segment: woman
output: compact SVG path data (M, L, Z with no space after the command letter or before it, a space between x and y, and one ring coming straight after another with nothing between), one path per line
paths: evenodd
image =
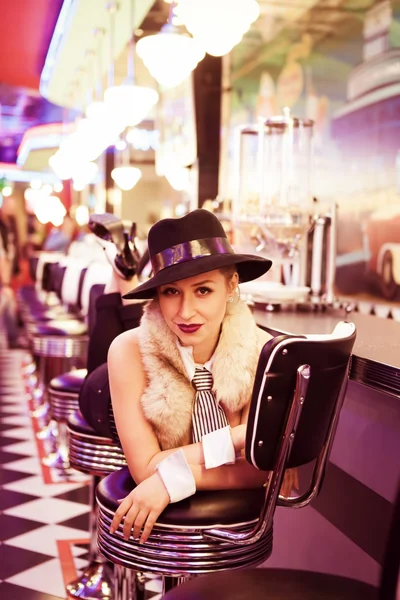
M146 306L139 328L121 334L111 345L108 360L111 395L116 425L131 475L138 485L120 504L111 525L111 533L115 531L124 517L124 535L127 539L131 534L142 543L146 541L158 517L168 504L193 494L196 490L237 489L262 486L268 475L257 470L240 455L245 443L246 424L256 367L261 349L271 336L258 328L248 307L239 298L237 292L239 281L249 281L266 273L272 262L259 256L235 254L218 219L209 212L200 208L179 219L166 219L158 222L150 229L148 241L154 276L128 294L127 298L152 299Z

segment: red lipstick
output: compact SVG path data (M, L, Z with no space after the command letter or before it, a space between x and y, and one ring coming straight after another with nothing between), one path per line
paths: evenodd
M196 324L190 325L178 324L179 329L183 332L188 334L197 332L200 328L201 328L202 324Z

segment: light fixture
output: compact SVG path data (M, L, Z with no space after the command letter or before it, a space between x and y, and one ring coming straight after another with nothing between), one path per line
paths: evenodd
M37 190L41 188L42 184L41 180L37 179L33 179L30 184L30 187L35 190Z
M47 196L42 194L38 196L34 204L34 212L39 221L43 224L50 222L54 225L57 226L61 225L67 212L63 204L57 196Z
M175 9L176 14L183 22L187 29L209 54L216 56L221 56L228 53L241 39L252 23L258 18L260 12L259 3L255 0L185 0L178 3Z
M171 88L178 85L187 78L197 65L205 56L205 51L197 41L189 35L180 33L179 29L168 23L162 27L159 33L141 38L137 44L137 53L143 61L153 77L163 86L167 88Z
M113 113L118 114L123 121L125 126L133 126L139 123L146 118L148 114L158 100L158 93L153 89L148 87L136 85L134 71L135 47L135 15L134 6L135 0L130 0L130 29L131 35L128 52L128 75L125 83L118 86L110 85L104 94L104 101L106 106L110 108ZM114 26L113 13L111 14L110 38L113 43L114 37L111 28ZM113 60L113 47L111 50L111 60Z
M111 172L111 176L120 189L127 191L133 188L138 182L142 175L141 170L135 167L128 165L114 168Z
M10 197L13 191L12 187L10 185L6 185L1 191L1 192L4 197Z
M76 207L75 215L75 219L78 225L82 226L86 225L89 221L89 210L87 206L85 205L80 205Z
M168 181L173 188L178 191L186 190L189 186L190 180L190 170L188 167L173 166L166 168L165 176Z
M52 193L53 189L52 185L48 184L44 184L41 189L41 191L43 194L44 195L49 195Z
M72 174L73 186L76 191L82 191L86 185L93 182L96 175L98 171L98 165L93 162L82 162L75 165L73 169Z

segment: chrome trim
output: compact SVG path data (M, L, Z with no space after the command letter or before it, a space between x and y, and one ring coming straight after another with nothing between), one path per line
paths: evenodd
M153 529L148 541L144 544L140 544L132 539L124 540L123 535L122 524L114 534L110 534L109 529L114 512L104 507L98 500L98 540L99 548L106 558L117 564L126 568L140 571L157 573L166 576L186 576L190 574L200 574L258 565L265 561L270 555L272 550L273 532L271 528L263 538L252 545L240 546L225 542L205 541L199 528L167 528L162 524L157 523ZM244 528L232 527L236 530L245 530L252 527L251 523Z
M75 337L63 336L42 336L36 335L32 337L32 352L35 356L69 358L73 358L84 357L87 352L89 337L85 335Z
M400 399L400 385L399 368L357 356L353 354L351 363L350 374L350 379L374 389L379 390L396 397Z

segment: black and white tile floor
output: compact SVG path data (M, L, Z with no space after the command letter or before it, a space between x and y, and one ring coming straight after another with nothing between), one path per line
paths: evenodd
M58 600L67 598L64 585L74 579L87 564L89 507L87 482L80 473L73 474L72 481L58 480L54 473L48 474L42 467L39 458L40 448L37 444L29 411L28 400L21 372L24 350L0 350L0 600ZM161 582L157 579L149 579L146 585L148 599L157 600L161 598Z

